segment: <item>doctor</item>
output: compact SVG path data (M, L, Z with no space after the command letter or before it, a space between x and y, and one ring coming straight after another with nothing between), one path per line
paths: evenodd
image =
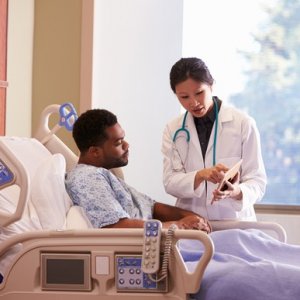
M253 118L235 108L225 105L219 98L212 95L214 80L205 64L201 59L194 57L190 58L183 58L174 64L170 73L170 84L180 103L186 111L184 114L168 123L163 133L162 152L164 156L164 164L163 181L166 192L177 198L176 206L193 211L211 220L237 219L242 220L256 220L253 204L261 200L264 194L267 180L261 150L259 133ZM242 164L238 173L230 182L226 181L226 190L221 191L216 188L224 177L225 172L242 158Z

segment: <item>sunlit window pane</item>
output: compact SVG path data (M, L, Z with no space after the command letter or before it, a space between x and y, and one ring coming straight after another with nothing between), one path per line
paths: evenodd
M214 93L223 100L245 110L256 120L261 136L263 155L268 177L268 188L262 203L287 204L300 204L300 55L300 1L290 0L209 0L184 0L183 56L196 56L202 58L207 64L215 79Z

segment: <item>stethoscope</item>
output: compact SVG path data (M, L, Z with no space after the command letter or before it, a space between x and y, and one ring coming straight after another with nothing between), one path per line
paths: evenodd
M215 122L214 138L213 147L213 166L217 165L216 164L216 145L217 141L218 123L218 108L217 101L215 97L213 97L214 106ZM176 143L176 139L179 133L183 131L186 136L186 141L189 145L190 139L190 132L185 128L186 126L186 120L188 112L187 110L184 115L184 116L181 128L177 129L173 137L173 143Z

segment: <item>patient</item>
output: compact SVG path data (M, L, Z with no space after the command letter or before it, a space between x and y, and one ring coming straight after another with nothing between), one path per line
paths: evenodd
M74 204L82 207L88 219L95 228L138 228L143 227L144 220L155 218L161 220L164 228L168 228L171 224L175 224L181 229L192 229L204 231L208 233L211 232L211 227L208 221L195 213L172 206L157 202L148 196L137 191L112 173L110 169L124 166L128 164L129 145L125 140L125 135L124 131L119 124L115 115L107 110L101 109L93 109L87 111L80 116L75 123L73 129L73 137L80 152L79 160L77 165L72 171L67 174L65 182L67 190Z

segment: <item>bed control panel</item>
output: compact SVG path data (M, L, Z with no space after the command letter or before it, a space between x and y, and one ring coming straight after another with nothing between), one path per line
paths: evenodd
M0 162L0 189L5 187L6 186L10 185L15 182L15 177L13 173L11 171L4 163L1 159Z
M116 255L116 288L118 292L147 292L151 293L158 292L167 292L167 279L162 280L158 282L154 281L158 274L147 274L142 271L142 255L123 255L119 254L121 255Z

